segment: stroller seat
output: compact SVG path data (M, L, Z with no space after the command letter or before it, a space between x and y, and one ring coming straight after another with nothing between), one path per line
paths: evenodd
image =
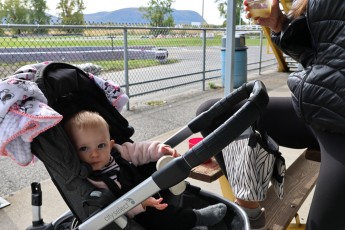
M130 137L134 132L133 128L129 126L127 120L123 118L115 108L111 105L102 89L95 84L88 74L76 67L65 63L57 63L53 62L41 68L37 73L35 81L48 100L48 105L63 116L62 123L76 112L83 110L97 111L112 126L111 133L112 137L116 136L117 141L120 143L131 141ZM33 153L43 162L53 181L75 217L81 222L90 216L94 210L103 207L116 198L109 191L102 191L103 196L98 199L90 201L90 195L96 189L86 179L90 169L87 165L81 164L79 158L61 125L57 125L43 133L34 139L31 146ZM98 207L88 207L90 203L97 204Z
M77 229L107 229L111 225L113 230L117 226L104 220L107 213L113 213L117 205L125 200L130 198L136 202L140 202L155 193L161 192L167 203L185 207L200 208L221 202L228 206L227 215L221 223L214 227L214 229L249 229L249 223L245 213L236 205L228 200L192 185L188 185L186 191L179 196L175 196L168 192L168 188L188 177L190 169L202 163L216 153L243 132L250 122L255 121L261 112L261 108L267 104L265 90L261 82L253 82L246 84L231 95L224 99L207 113L202 114L201 119L194 119L180 132L169 139L165 143L173 147L192 134L200 131L208 123L204 120L211 119L214 114L220 113L225 109L228 102L231 106L239 100L250 98L246 109L233 118L217 131L229 133L229 139L223 140L224 133L209 136L180 157L175 159L158 171L155 171L155 162L141 167L140 171L147 179L122 197L117 198L109 191L96 188L86 179L90 169L87 165L82 164L70 141L62 128L64 121L77 112L84 110L96 111L106 120L111 128L110 132L111 138L117 139L117 143L132 142L130 138L133 134L134 130L127 121L108 100L103 90L95 84L89 74L74 66L66 63L51 62L37 72L35 81L48 100L48 105L63 116L61 123L49 129L35 138L31 145L32 151L44 164L59 192L71 211L54 222L49 229L70 229L70 225L65 224L75 218L80 224ZM118 212L119 216L126 213ZM37 225L31 229L37 229ZM244 117L243 122L239 121Z

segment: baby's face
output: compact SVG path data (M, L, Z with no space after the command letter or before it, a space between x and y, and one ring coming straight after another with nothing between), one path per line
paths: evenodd
M96 128L74 129L73 132L73 138L76 149L81 160L91 165L93 171L102 169L110 160L110 155L111 149L115 141L110 140L109 132L107 128L101 126Z

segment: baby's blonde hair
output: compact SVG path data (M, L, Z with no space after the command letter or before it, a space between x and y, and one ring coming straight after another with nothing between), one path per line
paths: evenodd
M88 111L80 111L74 115L64 124L64 128L66 132L70 135L72 131L72 127L75 128L80 129L95 128L99 128L101 125L109 130L109 126L105 119L96 112Z

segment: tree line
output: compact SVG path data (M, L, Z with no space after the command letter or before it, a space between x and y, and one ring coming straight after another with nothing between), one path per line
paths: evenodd
M3 23L10 24L50 24L51 20L51 16L46 13L49 9L47 5L46 0L0 0L0 15ZM84 16L83 11L85 8L83 0L60 0L57 5L56 8L60 22L60 24L71 25L80 25L84 24ZM46 29L39 29L34 33L47 33ZM16 33L21 34L22 30L18 29Z
M51 20L51 16L46 13L48 11L47 0L0 0L0 16L2 19L3 23L10 24L50 24ZM172 15L173 10L172 5L176 0L149 0L146 6L139 7L139 11L143 12L143 17L149 21L151 26L156 27L174 27L174 19ZM85 24L83 11L86 9L83 0L60 0L56 6L56 10L58 18L58 24L67 25L83 25ZM227 0L214 0L218 5L220 16L224 16L226 19L226 6ZM40 29L34 32L37 33L48 33L44 29ZM237 4L237 8L241 6L242 0L236 0ZM16 33L21 34L20 29ZM238 15L241 10L237 10Z
M49 10L47 5L46 0L0 0L0 14L3 19L6 23L15 24L50 24L51 16L45 13ZM84 19L83 10L85 10L83 0L60 0L56 7L57 12L62 24L84 24Z

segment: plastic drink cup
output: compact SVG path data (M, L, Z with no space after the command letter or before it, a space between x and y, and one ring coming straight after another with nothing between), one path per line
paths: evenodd
M199 143L199 142L203 140L203 138L201 137L197 137L195 138L190 138L189 141L189 149L190 149L195 145Z
M250 11L251 15L254 19L259 17L266 18L270 16L271 12L271 0L248 0L248 6L250 7Z
M189 141L189 147L190 149L195 145L199 143L199 142L203 140L203 138L201 137L197 137L195 138L190 138ZM212 162L212 161L213 160L209 159L205 161L204 164Z
M175 195L179 195L183 193L185 191L186 187L186 182L184 181L182 181L177 184L169 188L170 192ZM157 170L158 170L164 166L172 160L174 159L174 157L167 155L166 155L162 157L157 161L156 166Z

